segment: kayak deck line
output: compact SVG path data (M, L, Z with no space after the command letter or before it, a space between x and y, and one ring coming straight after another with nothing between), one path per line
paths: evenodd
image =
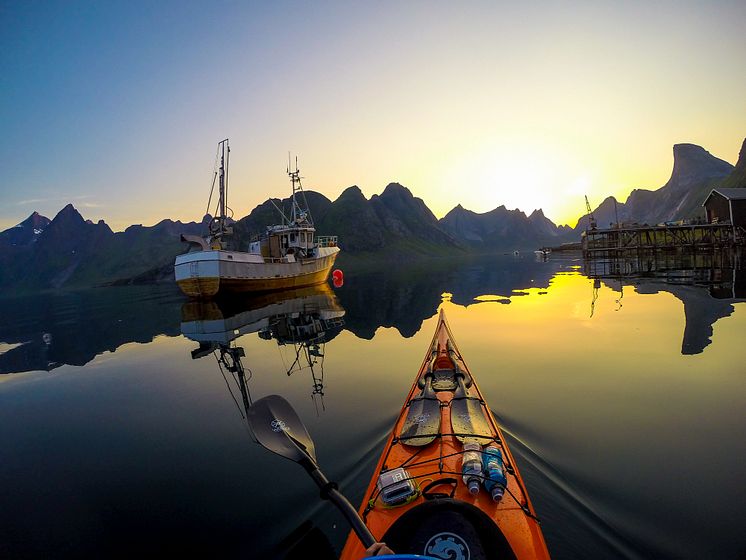
M460 477L463 474L459 471L452 471L444 470L440 463L438 470L402 479L416 482L420 479L425 480L434 475L455 475ZM533 519L538 523L541 523L540 519L529 510L525 502L522 504L509 488L505 487L505 490L515 503L524 513ZM362 514L363 520L366 520L368 512L372 510L376 501L382 491L377 489ZM420 467L438 461L438 459L426 459L428 460L411 463L402 463L399 467ZM441 456L440 459L445 459L453 457L462 456L465 451L461 451ZM513 467L506 462L505 465L505 472L513 476L515 475L515 471ZM478 478L486 479L483 475ZM509 505L503 509L510 509ZM453 435L451 434L442 434L445 435ZM433 482L440 482L431 480Z
M536 514L521 476L505 439L474 378L457 348L442 309L436 330L418 373L391 431L358 511L366 525L377 540L385 542L397 553L421 554L437 558L465 560L480 558L548 559L549 555ZM477 443L481 448L496 447L502 455L505 484L497 482L506 495L496 503L483 486L477 494L470 493L463 479L462 463L467 443ZM350 533L340 560L357 560L365 556L365 550L355 535ZM392 501L387 489L409 484L409 496L402 502ZM437 403L430 404L431 417L419 419L411 411L420 411L426 398ZM417 420L427 425L426 430L417 431ZM488 479L483 472L473 477L483 482ZM397 473L393 483L381 484L392 477ZM424 395L431 389L435 398Z
M488 436L470 433L443 432L431 435L439 442L439 452L438 457L417 462L409 462L420 454L424 448L421 448L397 466L411 468L423 466L438 462L438 469L413 476L406 479L416 482L421 479L437 475L462 475L461 471L453 471L445 470L443 460L448 458L463 456L463 449L452 452L448 454L443 454L443 438L450 437L468 437L483 441L483 448L492 443L504 448L502 439L495 435ZM520 501L506 484L505 490L512 498L518 507L535 520L540 523L539 519L532 511L527 508L526 492L521 480L516 479L520 488L523 497ZM395 445L406 445L406 440L423 437L424 436L394 436L391 440L391 445L387 447L385 454L382 460L383 466L382 470L388 470L387 461ZM516 472L511 459L504 457L504 468L506 473L514 477ZM380 490L377 490L367 503L375 502L380 494ZM441 409L450 408L455 398L447 403L441 402ZM362 516L365 521L369 511L374 508L365 507ZM472 397L462 397L463 400L469 398L477 400L485 407L484 400ZM478 478L486 479L483 475ZM405 406L410 406L408 402Z

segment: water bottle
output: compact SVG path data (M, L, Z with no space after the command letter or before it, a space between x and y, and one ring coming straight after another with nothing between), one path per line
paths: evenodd
M495 502L499 502L503 498L504 489L507 484L507 480L504 473L504 464L501 450L491 444L484 452L485 460L485 476L484 480L486 489L491 495Z
M465 442L463 446L464 451L462 459L462 468L463 482L468 488L470 493L475 495L479 492L480 482L482 478L483 467L482 448L478 442Z

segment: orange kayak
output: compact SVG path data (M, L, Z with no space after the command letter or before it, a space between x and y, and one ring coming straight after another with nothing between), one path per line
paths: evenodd
M442 310L434 337L381 456L358 512L375 538L386 543L396 554L415 554L451 560L514 559L548 559L549 555L538 520L521 476L503 435L457 348ZM350 532L340 560L360 560L366 556L364 547L356 535Z

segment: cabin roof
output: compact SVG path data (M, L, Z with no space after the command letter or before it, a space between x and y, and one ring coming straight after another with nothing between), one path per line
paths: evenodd
M717 193L729 200L742 200L746 199L746 188L714 188L710 193L702 204L702 206L705 206L713 193Z

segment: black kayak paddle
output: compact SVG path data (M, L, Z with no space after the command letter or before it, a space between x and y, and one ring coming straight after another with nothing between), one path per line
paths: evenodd
M410 446L424 446L430 444L439 433L441 420L440 403L432 387L432 374L428 373L426 377L424 387L419 395L409 401L407 415L400 431L399 437L402 444Z
M343 514L361 541L364 547L368 548L376 542L373 536L349 501L337 489L336 484L329 481L320 469L317 463L314 444L306 428L293 408L286 400L278 395L270 395L255 402L248 410L248 421L257 440L266 449L301 464L321 490L322 498L330 500Z
M462 373L458 373L457 376L458 387L454 393L451 403L451 427L457 439L463 443L466 439L475 437L488 439L494 437L493 431L487 418L481 402L478 398L470 396L464 382L464 378Z

